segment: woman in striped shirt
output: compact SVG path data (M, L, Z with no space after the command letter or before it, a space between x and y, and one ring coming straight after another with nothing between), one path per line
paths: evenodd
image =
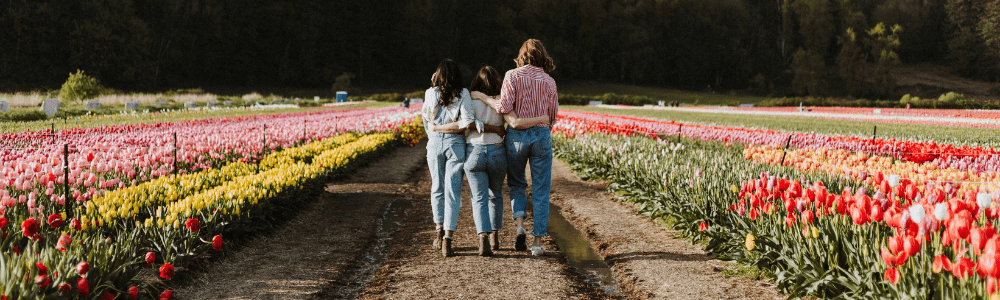
M501 90L499 112L503 114L514 112L523 119L547 115L551 122L539 124L526 129L508 128L505 142L508 165L507 181L510 188L513 216L518 225L515 249L521 251L527 250L525 230L523 224L527 199L525 193L527 186L525 168L527 164L531 165L533 215L532 233L535 239L531 251L532 255L539 256L545 252L540 243L542 237L547 236L548 215L551 181L552 151L550 126L557 121L558 100L555 81L547 73L555 70L555 64L539 40L531 39L524 42L515 61L519 67L506 73Z

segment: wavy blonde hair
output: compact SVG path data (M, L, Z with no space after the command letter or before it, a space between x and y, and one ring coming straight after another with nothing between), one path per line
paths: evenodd
M541 68L546 72L551 72L556 69L553 59L550 57L541 41L536 39L529 39L523 43L520 49L518 57L514 60L519 68L526 65L532 65Z

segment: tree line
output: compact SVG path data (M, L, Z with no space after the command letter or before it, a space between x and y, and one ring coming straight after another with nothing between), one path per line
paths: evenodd
M8 0L0 5L0 89L57 88L71 72L81 68L111 87L125 90L164 87L273 85L329 88L338 77L351 76L354 86L425 86L437 62L446 57L460 62L467 76L486 63L502 69L513 68L518 48L525 39L538 38L544 42L559 67L551 74L558 80L589 80L695 89L753 89L763 93L820 95L844 93L859 97L891 94L892 79L886 71L900 63L932 61L949 64L962 75L996 82L1000 77L1000 0L449 0L241 0L81 0L76 1Z

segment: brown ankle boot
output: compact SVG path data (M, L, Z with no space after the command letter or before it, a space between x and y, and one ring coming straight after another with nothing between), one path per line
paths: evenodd
M442 238L442 242L441 249L443 257L448 257L453 256L454 253L452 249L452 239L450 238Z
M441 248L441 242L444 235L444 231L442 228L441 230L437 230L436 238L433 240L432 247L435 250L440 250Z
M495 231L493 231L489 236L489 242L492 250L499 250L500 248L499 234L499 230Z
M479 249L478 256L488 257L493 255L490 245L489 239L492 234L484 234L479 236Z

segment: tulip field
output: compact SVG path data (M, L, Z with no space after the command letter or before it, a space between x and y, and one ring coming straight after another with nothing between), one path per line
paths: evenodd
M227 237L262 229L278 213L293 210L315 195L327 178L348 173L352 167L397 145L413 145L424 137L416 112L420 107L396 108L320 110L293 113L212 118L172 122L145 123L59 130L42 130L5 134L0 142L0 233L0 299L137 299L140 294L169 299L173 292L145 283L144 272L167 281L196 257L223 250Z
M1000 299L1000 237L994 224L1000 215L1000 153L985 142L955 143L967 130L939 140L923 137L871 138L812 130L789 130L776 125L771 128L680 122L594 111L560 110L553 136L554 154L585 178L609 181L608 189L639 208L639 213L662 222L705 247L715 257L764 270L789 297L888 299ZM414 145L425 137L416 105L409 108L391 107L291 110L279 113L215 112L200 118L179 113L144 116L117 116L55 131L42 127L1 135L0 155L0 299L106 299L171 298L174 293L163 284L197 262L226 249L227 241L268 228L272 221L302 208L328 179L349 173L357 166L399 145ZM907 124L919 131L935 124ZM960 112L940 111L936 117ZM114 118L137 118L125 122Z
M889 140L692 124L590 112L561 110L553 142L556 155L584 177L611 181L607 188L640 207L640 213L663 221L690 238L707 243L706 250L719 257L772 272L779 289L791 297L910 299L978 299L999 297L997 281L1000 276L1000 238L994 224L1000 212L996 202L1000 200L1000 162L996 150L987 147L961 146L925 141Z

